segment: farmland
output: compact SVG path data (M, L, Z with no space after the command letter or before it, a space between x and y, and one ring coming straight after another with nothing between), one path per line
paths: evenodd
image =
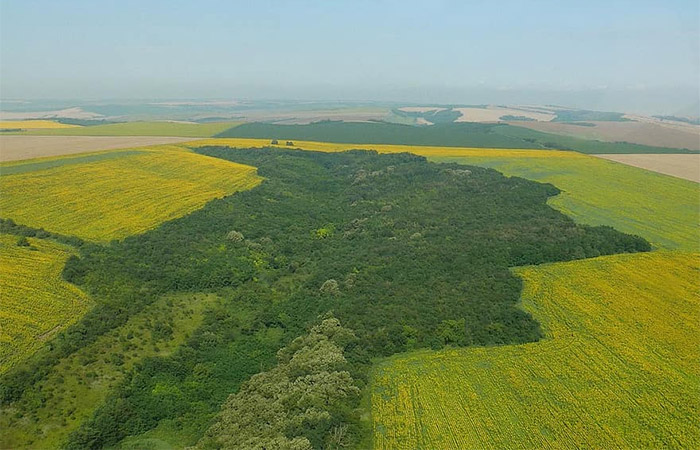
M209 137L237 126L241 122L224 122L200 123L169 121L145 121L143 122L126 122L79 127L68 125L56 124L60 126L37 129L29 129L18 134L29 135L72 136L159 136L182 137Z
M517 273L526 281L521 305L541 323L546 337L541 342L517 346L423 352L399 356L381 363L373 372L372 402L375 448L692 448L700 446L700 428L696 420L700 403L696 394L700 376L697 364L697 343L700 337L697 315L700 299L697 292L698 254L659 253L616 256L518 269Z
M29 239L26 246L17 246L18 236L0 234L0 269L2 273L0 280L0 295L3 307L0 311L0 373L4 372L14 364L41 348L53 335L80 319L91 303L87 295L79 289L61 278L61 271L68 257L76 252L72 248L49 241L37 239Z
M94 296L96 305L76 326L77 332L63 334L56 351L33 358L3 378L2 402L31 419L12 422L12 446L27 446L43 422L52 424L51 435L65 437L70 448L117 446L124 438L134 443L156 436L176 448L195 444L207 430L229 394L235 393L251 376L274 367L276 352L305 332L330 310L357 338L345 357L353 379L364 380L372 357L386 356L417 348L533 342L541 336L539 325L515 305L522 286L508 268L514 265L566 260L623 252L649 251L649 243L608 228L581 226L545 204L557 188L503 175L486 168L431 164L420 156L357 151L333 154L272 149L232 149L219 146L197 147L198 156L257 167L266 181L253 189L209 202L199 210L132 237L105 245L82 245L80 258L71 258L64 271L66 278ZM159 317L148 309L161 295L213 292L221 299L221 304L206 311L204 323L172 356L146 359L104 395L94 400L95 408L62 423L49 418L45 408L31 400L44 397L58 379L55 371L87 350L129 355L129 347L116 351L102 339L143 314ZM365 434L355 397L328 413L347 424L347 438L359 443ZM306 423L294 432L320 443L332 429L326 420ZM59 370L67 386L81 385L81 374ZM294 417L294 409L284 410L285 417ZM99 161L105 164L123 157Z
M1 135L0 140L0 162L16 161L44 157L48 157L115 149L119 149L162 144L170 144L188 141L192 138L149 136L35 136ZM0 165L0 172L4 169Z
M55 130L59 129L80 128L76 125L66 124L55 121L47 120L18 120L16 121L0 121L0 129L5 130L11 130L18 129L25 130L46 129Z
M254 168L195 154L174 146L160 146L145 149L102 153L98 158L83 155L49 160L40 160L2 166L4 175L0 177L0 188L3 192L0 205L4 217L19 223L67 235L74 235L84 239L103 242L143 232L164 222L196 210L212 199L250 188L261 182Z
M219 133L216 137L238 138L276 139L281 141L292 140L316 141L338 143L409 145L418 146L473 147L485 148L538 149L574 150L584 153L596 154L633 153L698 153L689 149L660 147L619 142L603 142L542 132L503 123L440 123L430 126L419 127L408 125L379 122L358 123L331 121L323 121L304 125L283 125L260 123L247 123Z
M597 155L598 157L657 172L700 183L700 155L663 155L647 154L645 155Z
M615 121L601 122L597 121L591 122L586 126L562 122L517 122L518 126L527 128L547 133L559 134L576 138L591 139L610 142L617 142L622 141L645 145L664 147L687 148L693 150L700 150L700 127L688 125L684 126L678 126L666 124L660 121L643 121Z

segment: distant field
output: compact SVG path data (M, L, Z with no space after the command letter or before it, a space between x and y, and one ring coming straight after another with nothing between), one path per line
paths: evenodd
M67 357L54 367L46 378L9 408L0 409L0 448L17 448L38 449L59 448L70 432L74 431L82 422L90 418L94 412L133 367L145 358L169 355L183 343L191 333L201 325L205 310L216 301L215 295L193 294L167 295L131 318L126 324L98 338L96 342ZM34 401L37 397L43 400L38 406ZM163 392L164 401L168 401L168 392ZM37 420L32 420L29 412L36 414ZM157 332L153 330L169 330L169 332Z
M625 155L595 155L601 158L649 170L700 183L700 155L681 155L659 154L629 154Z
M16 363L35 352L56 333L76 321L87 311L91 303L87 295L75 286L63 280L61 274L65 260L75 252L71 248L48 240L28 239L30 247L17 246L18 236L0 234L0 295L2 306L0 310L0 373L4 372Z
M0 135L0 162L15 161L43 157L65 155L88 152L152 145L177 143L191 140L191 138L175 137L133 136L37 136L15 135Z
M31 130L17 134L34 135L71 136L161 136L184 137L210 137L236 126L242 122L191 123L187 122L163 122L153 121L151 122L129 122L81 127L59 128L35 130Z
M216 137L229 138L277 139L281 141L296 140L342 143L427 146L459 147L572 150L590 154L637 153L690 153L690 150L674 149L633 144L604 142L546 133L501 123L440 123L430 126L415 126L391 123L377 122L358 123L352 122L320 122L304 125L283 125L263 123L247 123L219 133Z
M494 106L490 105L484 108L470 107L456 108L462 115L456 122L496 122L500 121L502 116L519 116L528 118L537 121L550 121L555 118L555 114L524 109L517 109Z
M640 235L657 246L669 249L683 249L697 251L700 244L700 234L697 228L700 218L697 205L700 189L697 183L611 162L574 152L543 150L496 149L418 146L342 144L319 142L294 141L295 147L304 149L331 152L352 149L374 149L380 152L409 152L425 156L437 162L454 162L492 167L510 176L518 176L538 181L552 183L563 191L559 196L550 199L549 204L584 223L612 226L624 232ZM186 146L225 145L243 148L269 146L269 141L260 139L213 139L191 142Z
M698 346L700 329L697 317L700 299L697 288L700 254L653 253L649 254L621 255L517 269L526 282L522 305L542 324L547 339L527 345L417 352L388 359L375 368L372 379L372 418L374 425L374 444L376 449L417 448L520 448L700 448L700 426L698 422L700 373Z
M0 208L3 217L12 219L18 223L67 235L73 235L89 240L104 242L143 232L165 221L182 216L199 208L212 199L257 186L260 181L255 168L193 153L174 146L161 146L129 151L106 152L101 154L57 158L53 160L31 160L21 164L13 163L0 166L0 172L9 174L0 176Z
M675 148L686 148L692 150L700 150L700 127L678 127L663 125L657 123L629 121L625 122L605 121L607 122L589 122L595 126L583 126L569 123L555 122L515 122L511 124L547 133L559 134L577 138L598 140L612 142L624 141L637 144L652 146Z
M75 125L65 124L49 120L21 120L19 121L0 121L0 129L23 129L27 130L32 129L58 129L79 128Z

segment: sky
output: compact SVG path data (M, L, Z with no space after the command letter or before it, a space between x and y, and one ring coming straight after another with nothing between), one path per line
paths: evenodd
M524 103L539 98L583 103L595 101L634 108L634 103L658 103L658 109L686 108L698 102L700 71L700 14L697 0L477 1L460 0L384 1L270 1L158 0L80 1L0 0L0 95L1 99L210 98L361 100L451 103Z

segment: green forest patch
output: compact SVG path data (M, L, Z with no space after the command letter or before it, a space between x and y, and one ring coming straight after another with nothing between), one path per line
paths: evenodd
M70 258L63 275L96 298L96 306L74 328L55 341L56 349L3 376L3 401L12 405L41 394L56 369L131 320L168 292L215 292L222 301L207 307L202 325L171 356L146 358L105 400L104 404L69 437L69 448L115 446L126 436L138 436L151 430L186 429L171 441L193 445L210 425L225 399L253 375L274 368L277 352L329 311L356 334L359 341L346 351L350 373L360 384L365 383L370 359L418 348L531 342L541 336L538 324L516 306L522 285L508 268L518 265L582 258L606 254L649 250L643 239L622 234L610 228L581 226L545 204L558 190L550 185L506 177L491 169L427 162L425 158L409 154L380 155L370 151L352 151L334 154L271 149L236 150L222 147L197 148L199 153L257 167L265 181L254 189L210 202L202 209L150 231L105 246L84 245L79 258ZM347 429L349 441L361 440L363 414L358 409ZM299 432L314 443L319 428L310 427ZM17 433L33 429L16 422ZM38 414L34 410L28 402L25 415ZM169 393L166 404L159 393Z

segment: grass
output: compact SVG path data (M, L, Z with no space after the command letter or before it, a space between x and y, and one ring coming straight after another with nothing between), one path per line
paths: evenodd
M22 120L20 121L0 121L0 129L17 130L15 129L30 130L40 129L51 130L81 128L77 125L67 124L49 120Z
M526 345L418 352L385 360L374 369L372 384L372 406L375 448L696 448L700 447L700 426L698 422L700 372L698 347L700 327L696 317L700 302L697 287L700 255L657 252L648 254L622 255L518 269L525 282L522 306L541 323L547 337L542 341Z
M548 150L499 149L363 144L343 144L320 142L294 141L294 147L309 150L333 152L351 149L374 149L380 152L409 152L425 156L436 162L455 162L490 167L500 171L509 176L516 176L553 184L563 191L560 195L551 199L549 204L583 223L612 226L624 232L640 235L659 248L698 251L700 247L700 233L697 226L700 221L700 214L697 207L700 196L700 184L577 153ZM270 146L269 141L262 139L209 139L185 144L191 147L211 145L225 145L244 148ZM286 147L283 142L277 147Z
M75 286L64 281L61 277L63 266L68 257L74 253L71 248L48 240L28 239L29 247L17 245L18 236L0 234L0 296L2 300L2 307L0 311L0 374L6 371L12 366L35 352L57 332L75 322L87 311L91 303L87 295Z
M0 176L0 188L4 194L0 198L0 209L3 217L12 219L18 223L66 235L74 235L87 240L104 242L143 232L165 221L180 217L199 208L212 199L254 187L261 181L255 168L189 152L178 146L163 145L140 149L136 152L124 152L117 158L104 157L88 160L84 156L47 159L3 166L17 173ZM28 165L33 165L36 170L22 171ZM111 155L107 152L100 155Z
M204 311L216 301L216 296L209 294L174 294L163 297L129 320L125 325L102 336L96 342L61 361L51 372L49 376L24 394L20 400L0 412L0 429L4 430L0 438L0 448L59 448L69 433L75 430L82 422L91 417L96 408L102 404L109 394L138 362L149 357L170 355L202 323ZM168 324L173 333L168 335L153 335L153 323L159 321Z
M146 122L135 122L115 123L81 127L56 123L59 127L31 130L9 134L43 135L62 136L161 136L184 137L210 137L239 125L241 122L224 122L204 123L144 121ZM1 128L29 128L27 127L14 127L5 126Z

